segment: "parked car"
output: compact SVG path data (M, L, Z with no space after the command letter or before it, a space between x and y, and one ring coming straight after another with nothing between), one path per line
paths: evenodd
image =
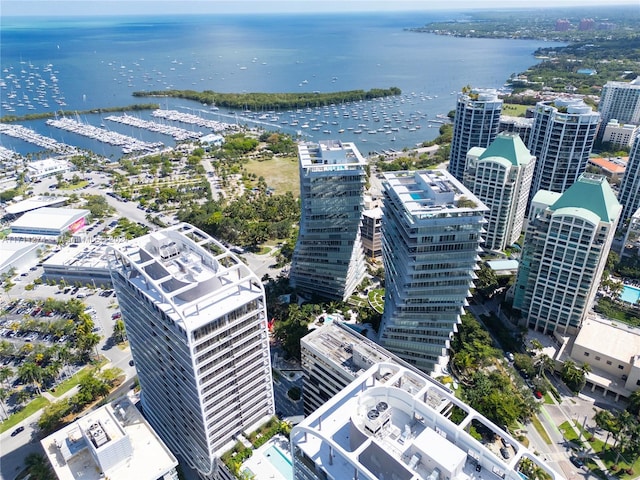
M584 462L579 458L575 456L571 456L570 459L571 463L578 468L582 468L584 466Z
M23 431L24 431L25 427L23 426L19 426L21 427L17 427L13 432L12 430L11 436L13 437L17 435Z

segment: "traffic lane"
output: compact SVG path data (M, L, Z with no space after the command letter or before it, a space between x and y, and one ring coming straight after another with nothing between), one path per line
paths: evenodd
M21 470L25 467L24 460L30 453L38 453L45 454L39 442L39 430L37 427L37 421L40 417L42 411L39 411L0 436L0 440L2 455L2 460L0 463L0 475L3 480L13 480ZM17 426L24 426L26 429L12 438L11 433Z

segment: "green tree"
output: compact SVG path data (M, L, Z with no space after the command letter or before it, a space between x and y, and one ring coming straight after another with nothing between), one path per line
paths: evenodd
M117 319L114 325L113 334L114 339L119 343L124 342L126 339L126 330L124 321L120 318L118 319Z
M42 380L42 370L35 362L31 361L25 361L18 369L17 374L19 379L24 383L33 385L38 393L40 392L40 388Z
M52 470L48 461L42 454L33 452L27 455L24 461L31 480L56 480L57 477Z
M632 414L636 416L640 415L640 389L633 391L633 393L629 396L628 403L626 410Z

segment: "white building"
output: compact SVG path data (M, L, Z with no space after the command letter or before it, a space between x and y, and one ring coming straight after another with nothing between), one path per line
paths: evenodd
M602 118L602 122L600 128L599 136L602 137L610 120L615 119L624 124L632 124L636 125L640 124L640 77L638 77L631 82L615 81L608 81L602 88L598 109Z
M73 166L71 163L65 160L49 158L48 159L32 161L28 163L26 172L25 172L27 181L35 181L44 178L54 176L58 174L63 174L71 170Z
M500 133L488 148L475 147L470 150L467 155L464 183L490 210L485 216L487 221L484 247L492 250L502 250L516 243L522 232L531 182L535 165L535 158L528 150L517 133Z
M618 120L612 119L606 125L603 133L602 142L605 143L609 143L613 146L621 147L625 148L631 146L638 134L640 127L632 124L621 124Z
M604 176L585 173L562 194L543 190L536 194L531 205L523 251L515 285L513 307L521 311L528 327L544 333L575 334L592 306L608 256L620 213L621 207Z
M379 333L379 341L384 347L421 371L437 374L440 368L447 364L449 343L467 303L475 276L485 222L484 215L489 211L483 203L448 172L440 170L390 172L384 174L385 196L383 222L383 254L385 269L385 307Z
M640 135L634 142L631 149L624 176L620 185L618 198L623 207L619 224L623 227L637 209L640 208Z
M529 199L529 205L533 197L539 190L545 190L561 193L571 186L586 169L596 135L600 114L594 111L580 99L558 99L551 101L538 102L535 108L534 121L529 141L528 147L532 155L536 156L536 164Z
M108 245L103 243L73 243L60 250L43 263L43 280L61 281L69 286L79 282L83 284L92 284L98 287L111 287L111 279L107 251Z
M5 240L0 242L0 275L8 273L13 269L17 272L26 272L38 262L39 255L43 250L44 245L40 243L35 243L19 241L15 242Z
M334 321L312 331L301 339L301 363L304 373L304 385L303 394L305 415L309 415L337 394L359 376L363 374L375 363L384 362L392 363L415 369L398 357L354 330L354 326Z
M294 474L295 480L340 479L378 480L383 479L412 480L432 480L462 478L470 480L495 477L511 480L522 480L519 469L523 467L522 460L527 459L547 473L552 480L564 478L506 432L462 402L436 382L427 377L398 365L389 363L379 363L374 365L321 407L292 429L291 440ZM498 440L484 445L470 434L470 427L480 425L494 432ZM465 416L458 424L442 413L442 406L454 404ZM497 454L502 448L505 453L501 456Z
M453 130L448 170L459 181L463 181L467 152L473 147L487 147L495 138L499 131L501 110L504 102L498 98L497 89L473 89L469 91L465 90L458 94Z
M291 285L304 295L317 295L328 299L346 300L362 281L366 272L365 260L361 240L361 217L364 206L363 199L366 176L366 161L353 143L344 143L337 141L321 141L317 143L303 143L298 146L299 154L301 201L301 211L300 229L292 260L290 279Z
M85 226L86 222L86 218L90 215L90 211L85 209L55 208L51 207L45 207L29 211L23 215L11 224L11 232L10 237L35 238L49 239L54 241L60 236L66 233L73 234Z
M265 294L261 281L229 250L200 230L187 224L179 224L113 247L110 262L113 283L126 327L141 386L141 403L149 422L174 453L205 477L215 476L219 457L234 444L238 435L255 429L275 413L266 317Z
M80 478L84 480L117 479L158 480L177 480L178 476L175 468L178 464L177 460L127 397L123 397L91 412L43 439L41 444L56 475L59 480L72 480Z
M7 206L5 208L6 213L13 216L18 216L26 212L45 207L62 207L69 199L69 197L61 196L50 196L43 195L39 196L34 196Z

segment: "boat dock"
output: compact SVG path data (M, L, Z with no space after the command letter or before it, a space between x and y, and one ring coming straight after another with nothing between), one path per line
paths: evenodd
M105 119L111 121L122 124L136 127L171 136L175 141L182 141L190 139L197 139L204 135L200 132L195 132L169 125L165 125L155 122L142 119L125 114L122 116L117 116L113 115L105 117Z
M158 150L164 145L160 142L151 143L139 140L134 138L77 121L64 117L60 118L48 119L45 124L61 129L105 143L116 146L122 147L122 152L126 154L139 151L153 152Z
M34 144L47 150L53 151L57 153L62 153L73 154L77 153L77 149L75 147L59 142L54 139L39 134L33 130L16 124L0 124L0 133Z
M159 109L150 113L153 117L190 124L209 129L216 133L225 131L236 127L233 125L213 120L205 119L193 114L185 113L174 110L165 110Z

